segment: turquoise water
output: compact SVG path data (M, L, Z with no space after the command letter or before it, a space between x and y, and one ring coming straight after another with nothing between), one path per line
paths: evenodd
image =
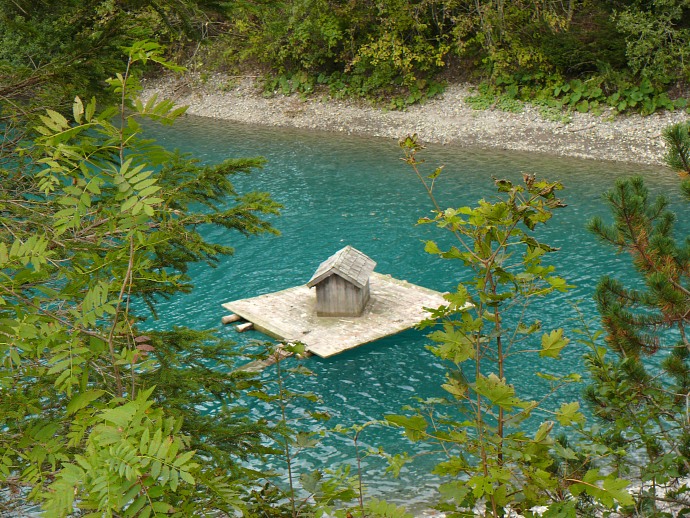
M159 327L182 325L202 329L219 326L223 302L262 294L306 283L321 261L348 243L377 260L377 271L440 291L450 290L469 276L458 263L439 260L424 253L422 239L448 240L442 231L430 226L415 226L417 219L430 213L430 203L416 177L400 159L401 154L396 141L293 130L260 128L189 116L173 128L157 129L151 133L162 145L187 151L211 164L225 158L263 156L269 161L263 170L234 179L238 191L265 190L285 206L282 216L272 220L281 236L250 238L215 230L207 234L210 239L235 247L236 253L214 269L200 265L191 272L196 288L190 295L181 295L161 306ZM577 304L591 326L598 326L591 295L599 278L606 273L630 280L632 273L626 256L619 256L596 241L584 228L585 221L596 214L608 214L599 199L618 177L643 173L651 190L676 196L677 178L664 168L627 166L605 162L583 161L523 153L471 150L458 147L430 145L424 153L430 171L442 163L446 168L436 187L441 206L467 206L494 195L492 176L518 180L525 171L565 184L562 196L568 204L540 231L541 240L562 249L551 256L558 272L577 288L532 305L527 316L541 319L545 329L583 327L572 304ZM427 342L422 332L411 330L326 360L312 357L306 364L317 376L301 379L295 389L314 392L323 400L317 407L332 414L331 424L355 425L382 418L385 413L395 413L413 397L440 396L444 369L424 347ZM366 480L372 491L392 500L424 502L431 498L434 480L427 472L431 460L423 457L395 480L382 477L383 464L375 457L365 458ZM301 468L332 467L353 461L352 441L333 435L314 451L300 457ZM372 426L361 436L364 444L396 453L412 449L395 430ZM538 398L546 387L534 382L531 358L517 359L508 375L521 393ZM546 366L554 372L581 372L584 347L574 342L563 352L563 360ZM254 332L238 335L229 327L219 332L241 343L264 337ZM560 393L554 403L579 399L579 387ZM257 405L252 410L256 416L274 417L271 409ZM279 463L264 467L282 469Z

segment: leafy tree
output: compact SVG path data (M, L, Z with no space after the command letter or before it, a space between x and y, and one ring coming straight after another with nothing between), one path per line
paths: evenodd
M154 313L158 300L192 289L186 270L189 262L204 261L211 265L233 249L206 241L197 230L200 225L212 225L249 235L274 231L263 217L280 209L265 193L236 194L229 178L262 165L259 159L229 160L218 165L201 167L190 157L176 155L142 138L139 118L170 122L183 112L168 101L151 100L144 105L136 99L136 81L129 71L138 62L154 61L167 66L156 44L137 43L128 49L127 70L109 81L121 104L99 110L95 101L74 100L71 120L51 109L41 116L34 142L18 151L17 159L1 168L0 207L0 408L2 434L0 438L0 506L7 508L28 501L38 502L49 516L66 516L76 509L99 516L201 515L220 510L230 513L242 507L239 496L249 476L239 460L266 451L261 445L268 428L243 416L235 398L241 391L257 386L251 374L233 371L234 354L210 333L179 329L163 332L143 332L146 304ZM214 416L198 416L198 404L217 407Z
M614 219L609 225L600 218L593 218L588 227L607 244L629 255L640 277L633 285L613 275L605 277L597 287L596 298L605 333L605 344L596 346L587 359L592 380L586 394L594 412L603 422L600 442L618 448L620 452L614 466L618 474L639 479L639 491L634 510L644 516L667 516L658 506L659 499L690 508L687 501L690 445L690 427L687 417L687 399L690 392L690 339L687 335L688 316L690 312L690 241L677 238L676 216L669 208L669 201L664 195L652 199L641 177L619 180L605 198ZM680 169L687 168L687 125L677 125L666 130L665 135L670 145L669 164ZM686 179L682 186L687 199L690 185Z
M122 70L126 63L123 59L121 49L143 39L150 39L169 46L168 54L182 55L189 42L206 38L213 30L220 6L216 0L160 0L149 2L138 0L111 1L89 0L15 0L0 3L0 100L4 100L2 116L36 110L42 112L48 107L67 114L76 94L87 99L95 95L104 103L114 100L105 82L113 70Z
M271 92L278 86L290 94L289 82L296 91L311 92L317 82L328 85L334 95L352 95L377 98L408 92L413 96L408 104L419 100L427 89L437 86L428 79L444 65L445 56L450 52L452 18L442 6L443 2L430 1L416 2L399 1L387 2L338 2L330 0L287 0L279 2L236 3L229 8L228 15L237 29L221 39L222 44L238 52L225 52L231 62L239 55L241 60L256 60L284 81L269 82Z
M536 505L550 506L552 516L575 516L576 501L568 497L583 494L607 508L632 501L625 489L627 482L588 466L565 441L556 441L552 435L556 422L548 420L536 424L534 435L526 433L524 424L529 420L534 425L537 411L551 413L561 426L569 427L585 421L576 401L550 409L545 400L560 386L580 379L577 375L557 376L548 372L548 362L557 359L569 341L560 329L543 331L540 320L525 321L525 308L534 299L569 288L565 280L554 274L554 267L543 264L546 255L557 250L534 237L536 228L550 220L554 211L565 206L558 194L562 187L561 183L539 180L525 173L522 185L506 180L494 180L500 197L494 202L481 200L476 207L440 209L433 191L441 167L426 177L421 174L416 154L421 148L415 136L400 141L406 157L434 203L435 217L421 219L421 223L434 224L450 232L455 244L444 251L433 240L426 243L426 251L445 259L459 261L471 274L471 279L446 296L447 304L434 310L428 324L438 327L429 335L433 342L429 349L449 366L443 388L448 393L445 398L420 401L421 407L415 415L389 415L388 421L403 428L406 436L413 441L433 441L445 457L433 471L449 480L439 488L447 503L442 508L460 516L470 515L480 509L487 516L504 516L507 508L524 513ZM544 396L538 401L523 399L511 382L512 357L530 355L535 357L536 374L544 384Z
M660 0L652 2L633 2L614 14L618 29L626 35L626 52L628 64L635 73L648 78L656 83L667 83L685 78L687 74L688 44L690 40L690 27L688 20L690 5L686 0Z

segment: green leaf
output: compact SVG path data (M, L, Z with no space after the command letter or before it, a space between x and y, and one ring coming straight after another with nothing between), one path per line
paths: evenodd
M84 113L84 107L80 97L76 96L74 100L73 107L73 114L75 122L76 122L80 125L82 121L82 117Z
M568 447L564 447L557 442L555 442L552 446L556 454L566 460L577 460L578 457L575 451Z
M158 180L155 178L150 178L153 173L153 170L143 170L146 164L140 164L136 166L136 167L129 171L124 176L129 182L132 186L140 190L156 182Z
M300 448L312 448L318 445L319 441L315 437L316 434L312 432L298 432L294 438L295 444Z
M56 363L48 370L47 374L54 374L66 370L69 372L69 369L72 365L72 360L73 359L69 358Z
M457 399L464 399L467 397L468 389L468 383L466 379L462 376L462 372L460 371L454 373L456 376L448 375L446 383L442 384L442 388L452 395Z
M122 164L119 170L119 174L124 178L128 178L127 173L132 162L132 158L127 158ZM141 165L140 168L142 167Z
M474 388L476 392L490 400L495 405L506 410L510 410L516 406L524 406L524 403L517 397L515 397L515 390L513 386L506 384L505 380L500 378L496 374L492 373L487 376L480 375L477 379Z
M546 277L545 279L554 289L562 292L573 287L572 285L568 285L565 279L558 277L550 276L552 277Z
M140 484L136 483L131 485L133 486L120 498L119 505L123 507L129 502L134 500L137 495L138 495L142 488Z
M630 483L626 480L622 479L610 475L604 479L603 484L604 489L620 504L624 506L631 506L635 503L633 498L626 489Z
M463 481L454 481L442 484L439 488L439 491L444 498L448 500L452 500L461 505L466 504L466 500L471 491L470 487Z
M138 195L141 197L145 197L155 193L161 190L161 187L156 185L152 185L150 186L145 188L140 191L139 191Z
M130 210L139 200L136 196L132 196L132 197L127 198L122 205L120 210L122 214Z
M320 471L316 470L310 473L302 473L299 478L303 489L311 494L315 494L319 491L320 483L323 477Z
M442 172L444 167L443 166L439 166L441 167L436 168L434 172L427 177L432 180L438 177Z
M441 251L438 246L434 241L426 241L424 251L430 254L439 254L442 252Z
M196 453L195 449L185 452L177 457L175 461L173 463L174 466L180 468L187 464L190 460Z
M600 470L597 468L588 470L581 483L572 484L570 490L573 495L577 496L584 492L597 500L607 508L613 508L617 502L623 505L634 505L634 500L630 494L624 490L630 483L626 480L618 478L613 475L604 476L600 474ZM603 484L599 485L600 481Z
M511 181L504 179L498 179L494 182L499 192L510 192L513 188L513 184Z
M488 495L492 495L494 491L494 487L493 480L491 476L476 475L472 477L468 480L468 485L472 488L472 492L475 498L483 498Z
M535 435L534 441L538 444L547 440L552 429L554 424L552 421L544 421L540 426Z
M444 326L444 330L439 330L432 333L428 336L433 340L441 345L434 351L440 358L452 361L458 364L475 357L475 346L467 335L463 330L455 328L448 324Z
M157 479L159 476L161 472L162 468L162 463L158 460L154 460L151 464L151 469L150 474L153 479Z
M177 490L179 483L179 474L178 470L171 468L170 469L170 486L173 492L177 491Z
M561 351L569 342L569 339L563 337L563 329L560 328L542 336L540 356L543 357L558 358Z
M148 449L149 442L150 438L150 434L148 426L147 428L144 428L144 430L141 436L139 446L139 451L143 454L145 455Z
M100 415L101 419L111 423L119 427L125 427L129 424L137 409L134 402L130 402L121 406L103 411Z
M160 445L157 451L155 451L153 455L158 458L163 459L167 459L168 454L169 450L172 445L172 441L170 437L171 436L167 436L162 439Z
M92 119L94 115L96 108L96 99L97 98L93 97L92 98L85 108L85 118L86 122L91 122Z
M367 503L367 507L370 512L366 515L373 518L377 517L384 518L413 518L413 515L406 512L404 508L395 505L375 498L370 498Z
M180 470L180 478L187 483L191 485L195 485L196 483L194 478L189 472L182 470Z
M160 471L160 482L162 485L166 485L170 479L171 471L169 466L165 465L163 465Z
M79 410L87 406L88 404L102 396L105 392L105 390L91 390L75 395L67 406L67 411L68 415L74 414Z
M576 108L578 112L583 113L587 113L589 110L590 106L588 101L587 100L583 100L577 104Z
M101 194L101 191L99 185L100 182L95 178L94 178L86 184L86 190L87 190L93 194L97 194L95 195Z
M65 117L61 114L51 109L47 109L46 111L49 117L51 122L53 123L52 128L57 131L61 131L69 127L69 123Z
M577 503L576 499L571 501L561 502L557 502L550 504L547 510L542 514L542 518L577 518L576 507Z
M147 502L147 499L146 495L139 495L129 507L125 510L124 517L129 518L136 516L138 512L142 509ZM89 516L93 516L93 518L102 518L103 514L101 513L93 513L93 515L86 515ZM143 513L138 515L138 518L142 518L141 517Z
M451 307L454 309L466 309L472 305L468 303L469 298L469 294L467 290L464 285L460 284L455 292L447 293L443 295L444 299L451 303Z
M559 423L564 426L568 426L574 423L580 424L584 424L585 418L583 414L579 412L580 406L579 402L572 402L570 403L563 403L557 412L556 417Z
M172 505L166 502L160 501L156 501L151 504L152 509L154 513L158 513L167 515L172 513L173 509Z
M422 438L427 428L427 421L421 416L415 416L409 417L401 415L386 415L385 418L391 424L405 428L405 435L411 440L416 441Z

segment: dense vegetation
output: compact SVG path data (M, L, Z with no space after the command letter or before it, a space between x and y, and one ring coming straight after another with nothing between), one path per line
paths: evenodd
M483 80L516 98L563 101L576 78L586 85L579 95L587 107L607 103L623 111L647 100L646 110L651 112L658 106L671 107L669 99L658 94L687 80L688 69L684 61L688 40L688 5L682 1L644 2L636 1L571 1L435 0L376 2L342 2L323 0L293 2L234 3L228 13L233 30L219 37L215 47L223 50L228 65L252 59L278 74L276 86L308 92L319 82L328 86L332 94L378 97L384 94L399 98L402 104L415 102L438 91L438 84L444 77ZM646 81L641 98L639 86Z
M3 482L0 510L6 511L27 498L38 501L49 516L69 515L74 505L109 515L142 515L166 513L173 506L183 515L235 507L238 480L247 480L241 459L267 451L261 440L272 433L266 424L250 421L236 403L238 393L256 385L246 374L232 372L234 353L212 334L180 329L144 334L138 331L138 323L147 313L131 306L144 303L154 312L159 301L191 288L186 272L189 262L205 261L211 264L232 249L206 241L196 230L199 225L213 225L250 235L273 230L262 218L280 208L263 193L236 194L229 177L260 167L262 160L229 160L219 165L202 167L190 158L160 148L141 138L139 120L173 121L182 111L166 101L129 105L132 78L125 74L113 79L112 88L122 96L120 106L99 107L95 100L86 103L76 96L70 120L49 109L35 129L38 136L1 171L3 187L0 196L0 303L1 399L0 471ZM129 60L158 59L154 44L132 46ZM219 408L215 416L197 414L197 406L213 404ZM205 210L190 211L192 204Z
M142 138L141 120L171 123L183 112L164 100L138 101L138 77L153 66L177 69L183 61L202 71L259 68L267 72L267 88L308 93L323 84L335 95L358 95L405 105L434 93L444 78L459 76L487 80L482 95L506 95L587 110L606 104L620 110L681 106L669 99L686 83L690 4L679 0L599 2L475 0L363 2L312 0L282 2L17 0L0 4L0 119L5 136L0 153L0 513L14 513L34 503L49 516L324 516L408 516L404 509L365 496L361 488L365 472L295 473L294 457L318 439L302 427L304 420L326 421L328 416L300 410L315 395L291 392L289 379L310 372L278 351L235 351L212 333L180 328L151 333L143 320L165 299L194 288L186 270L193 261L215 262L233 249L207 241L198 228L211 225L246 236L274 232L267 219L281 209L266 193L237 193L230 179L262 166L262 159L230 160L207 167ZM581 340L590 348L585 361L591 375L584 394L595 420L587 421L577 400L552 407L547 396L535 402L515 392L505 369L514 354L532 354L536 372L553 387L581 382L580 376L550 376L545 362L556 361L574 337L515 317L531 299L570 289L545 259L556 250L539 239L539 228L564 206L558 195L565 186L525 175L521 184L497 179L495 197L471 207L444 209L435 204L435 181L443 170L422 171L421 144L410 136L401 141L407 163L429 195L435 216L421 220L452 234L453 245L445 249L430 240L426 252L453 261L474 274L430 316L432 351L448 367L442 386L448 395L349 429L335 428L353 443L360 468L359 434L369 425L398 426L410 440L431 442L447 455L434 469L442 477L441 506L450 516L504 516L506 506L529 517L537 504L548 518L602 515L670 516L666 504L687 515L690 462L690 423L686 409L690 390L690 342L685 327L690 317L690 242L678 238L666 198L651 200L641 178L620 181L606 197L613 222L596 219L588 224L603 242L629 253L645 285L630 287L605 277L596 292L603 332L589 333L584 315ZM670 167L690 174L690 128L682 123L667 130ZM261 379L235 368L238 362L274 354L273 377ZM289 476L253 471L246 461L280 454ZM246 411L253 397L277 408L277 422L249 418ZM553 417L528 435L520 424L545 413ZM391 458L393 472L405 463L405 456ZM683 180L680 189L690 200L690 181Z
M193 0L127 1L117 2L62 0L52 2L20 0L0 4L0 84L0 95L11 98L41 95L47 107L70 101L77 92L86 98L101 88L103 79L122 62L116 49L146 37L169 46L169 58L203 72L249 70L266 73L266 90L309 93L320 86L337 96L360 96L390 102L392 107L403 107L441 91L444 80L462 78L485 83L489 92L585 111L607 105L620 111L635 110L650 113L657 109L684 106L684 101L671 102L684 94L689 72L690 6L683 0L548 0L414 0L370 1L315 0L241 1Z

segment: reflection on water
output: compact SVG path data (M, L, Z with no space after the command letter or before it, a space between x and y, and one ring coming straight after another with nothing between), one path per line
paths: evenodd
M348 243L378 261L377 271L440 291L449 291L469 276L457 262L439 260L424 253L422 240L431 239L448 242L443 232L430 226L415 226L418 218L430 214L430 204L417 179L400 159L401 154L395 141L302 131L259 128L190 116L174 127L150 131L164 146L181 148L212 164L228 157L265 156L269 161L263 170L234 179L238 191L266 190L285 206L282 217L272 219L282 235L249 239L217 229L208 234L209 239L235 247L236 253L214 269L201 265L191 272L196 288L192 294L179 296L161 306L158 327L181 325L202 329L218 326L222 312L221 303L306 283L320 262ZM612 186L616 178L643 173L651 190L675 196L677 179L666 169L557 158L536 154L473 150L431 145L423 154L430 172L440 163L446 166L435 187L441 206L463 206L494 197L492 177L519 179L524 171L565 184L562 196L568 204L538 233L541 240L561 249L551 256L558 273L577 288L531 304L526 318L542 319L545 329L582 327L573 303L588 317L587 325L597 326L591 295L598 280L604 274L632 278L628 258L602 246L583 228L586 221L595 214L607 215L600 201L603 192ZM425 348L426 340L422 331L411 330L326 360L313 358L307 363L317 376L302 378L294 389L314 392L323 400L317 407L333 416L329 426L362 424L398 411L414 397L432 397L442 395L443 366ZM434 481L427 469L433 460L424 456L398 480L382 478L383 464L376 456L364 459L369 488L389 499L423 502L432 494ZM334 435L308 455L301 456L302 467L335 467L342 463L353 463L352 440ZM422 453L424 446L406 444L397 430L373 426L361 435L365 445L396 453L411 449ZM529 358L516 357L507 374L519 392L538 398L545 387L534 383L534 378L523 374L534 370ZM555 372L582 371L583 348L574 341L564 352L564 360L547 366ZM253 332L237 335L227 327L219 332L241 343L264 337ZM562 401L579 397L578 387L558 394ZM256 405L251 412L271 419L270 410ZM282 469L280 465L264 467Z

